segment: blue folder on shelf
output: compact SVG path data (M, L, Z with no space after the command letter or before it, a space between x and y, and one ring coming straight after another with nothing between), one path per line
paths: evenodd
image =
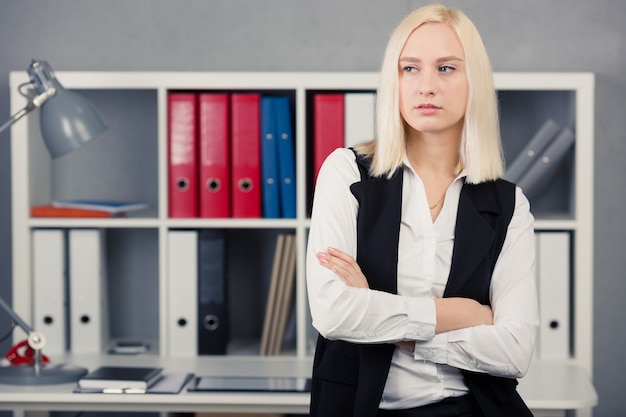
M276 130L276 126L274 114L274 103L272 97L261 97L261 155L262 195L263 218L280 218L280 205L277 155Z
M284 96L274 98L274 107L276 118L278 161L278 168L280 183L280 197L281 217L286 218L296 218L296 198L295 165L294 143L289 98Z

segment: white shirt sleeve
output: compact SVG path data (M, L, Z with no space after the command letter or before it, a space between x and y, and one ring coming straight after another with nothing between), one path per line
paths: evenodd
M381 343L405 340L429 340L434 336L435 322L435 307L433 298L402 296L374 290L349 287L330 270L321 266L316 257L316 253L334 247L356 257L357 240L356 223L358 203L350 190L350 185L361 180L353 151L347 149L337 149L329 156L322 166L317 178L308 242L306 266L308 295L314 327L327 339L339 339L356 343Z
M447 364L457 368L516 378L521 377L527 372L533 353L539 322L539 318L535 274L535 259L533 219L528 201L519 188L516 189L516 206L501 253L496 264L492 278L490 298L494 316L494 325L489 326L483 325L439 334L429 341L416 341L414 356L416 360L428 360L436 363Z

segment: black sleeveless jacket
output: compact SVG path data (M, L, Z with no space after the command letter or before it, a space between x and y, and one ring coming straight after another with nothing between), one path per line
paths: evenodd
M475 185L464 184L460 196L455 232L451 269L444 297L461 296L475 299L482 304L489 305L489 289L492 272L503 244L515 204L515 186L504 179ZM331 341L319 336L314 359L310 417L375 417L379 405L395 346L391 344L357 344L341 341ZM397 293L397 267L402 195L402 168L398 169L392 178L370 177L368 173L369 161L357 155L362 181L352 184L351 190L359 203L357 223L357 261L368 280L370 288ZM517 380L462 370L466 385L486 417L533 417L516 390Z

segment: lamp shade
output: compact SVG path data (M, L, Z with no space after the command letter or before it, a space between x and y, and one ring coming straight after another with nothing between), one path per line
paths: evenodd
M57 158L77 149L84 144L98 136L105 131L106 127L95 107L82 96L63 87L56 78L52 70L46 61L38 61L34 60L29 68L28 72L38 94L54 89L53 96L41 105L40 114L40 127L43 139L52 157Z

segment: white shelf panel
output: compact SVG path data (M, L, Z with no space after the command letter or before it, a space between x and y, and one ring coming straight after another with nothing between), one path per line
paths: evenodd
M307 137L307 94L317 91L377 90L378 73L333 72L329 73L305 72L191 72L132 71L94 72L60 71L55 74L66 88L88 90L90 94L115 93L107 90L155 90L155 94L145 92L144 101L155 108L156 136L144 138L156 155L157 162L143 175L153 179L151 186L156 189L154 209L148 216L106 219L57 219L28 217L29 207L55 197L51 178L52 162L46 153L36 126L36 113L12 126L13 287L13 306L27 322L31 317L31 253L30 230L34 228L112 228L118 239L124 240L124 229L155 229L135 231L137 240L154 236L155 248L150 253L155 259L145 259L157 272L152 283L159 286L157 299L152 301L159 306L158 338L160 347L164 346L163 339L167 337L165 303L165 289L171 277L167 276L166 236L169 229L224 228L239 233L248 229L260 235L271 235L273 230L289 229L296 233L298 243L296 273L296 350L290 354L296 358L308 358L310 354L310 322L306 297L305 274L306 240L309 226L308 153L311 139ZM172 90L251 90L255 91L284 90L293 95L296 144L297 219L171 219L167 217L167 93ZM593 126L594 75L589 73L507 73L494 73L496 89L505 91L525 91L539 94L543 91L559 96L555 91L571 92L571 105L575 121L576 141L571 182L572 200L567 203L568 209L553 215L537 213L535 227L541 230L573 230L575 258L574 270L575 304L571 307L574 318L574 353L572 363L580 366L591 376L593 332L591 315L593 295ZM10 72L11 112L15 113L25 105L24 99L17 91L17 85L29 81L26 72ZM241 262L248 261L243 253ZM272 245L268 237L267 246Z

